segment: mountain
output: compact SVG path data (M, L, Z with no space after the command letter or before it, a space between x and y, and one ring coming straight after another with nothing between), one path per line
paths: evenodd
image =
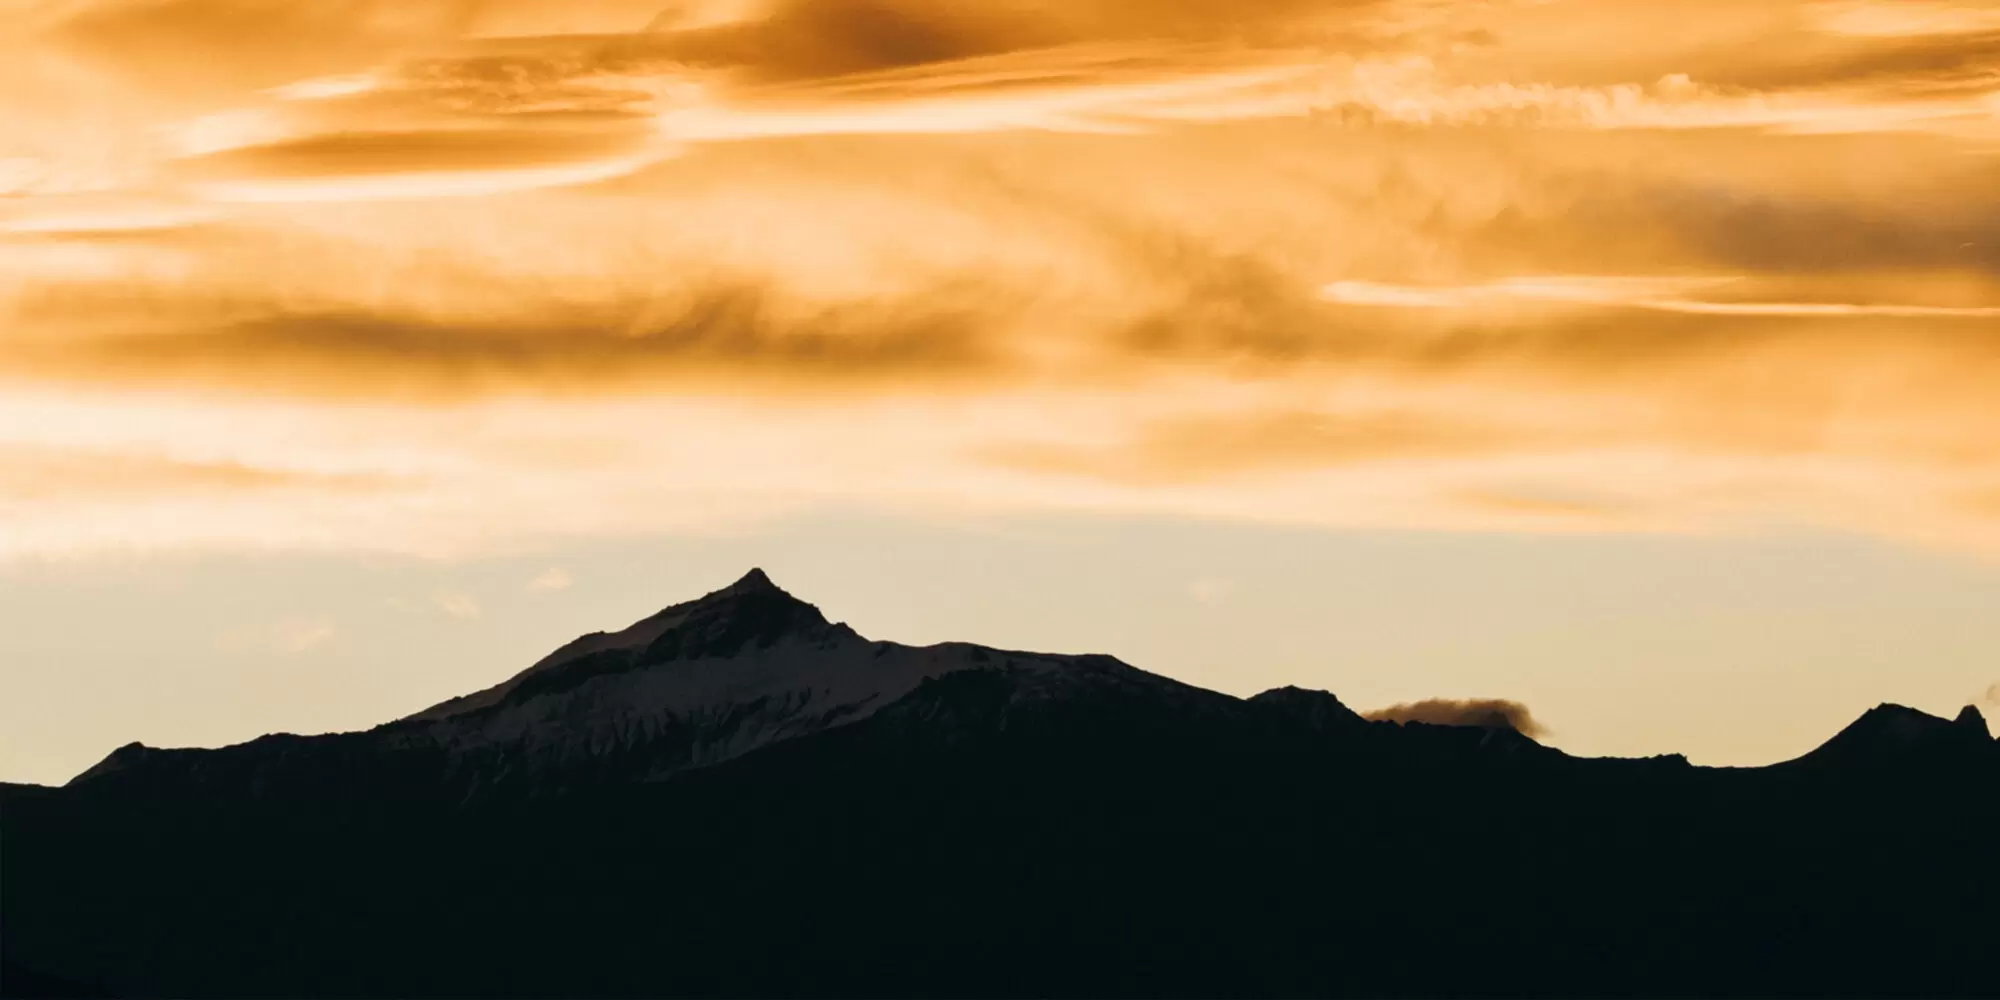
M1812 752L1786 765L1794 767L1828 767L1838 769L1901 769L1949 768L1958 762L1994 754L1996 750L1985 719L1975 706L1967 705L1954 720L1945 720L1905 706L1884 703L1868 712Z
M1069 656L1003 651L961 643L919 647L868 640L776 586L763 571L754 569L730 586L663 610L615 633L593 633L572 641L501 684L433 706L366 732L314 737L278 735L219 750L159 750L130 743L72 781L71 787L119 786L147 796L204 794L303 797L436 798L442 789L458 800L498 794L553 795L600 785L659 781L683 770L719 764L767 746L856 723L909 696L927 681L974 670L1004 679L1013 700L1078 699L1091 692L1165 701L1190 700L1221 706L1234 700L1153 675L1104 656Z
M618 631L582 636L505 681L359 733L270 736L213 751L123 747L61 788L0 786L0 992L16 995L335 996L989 995L1994 995L1990 946L2000 935L2000 749L1975 709L1953 721L1882 705L1803 758L1767 768L1707 769L1673 756L1636 760L1575 758L1510 729L1367 721L1329 693L1286 688L1241 699L1189 686L1105 657L1013 652L954 642L921 648L863 638L757 572Z

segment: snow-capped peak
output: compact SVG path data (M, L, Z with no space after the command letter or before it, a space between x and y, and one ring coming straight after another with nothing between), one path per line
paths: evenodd
M561 646L516 675L496 686L448 700L407 717L403 721L437 720L489 708L526 683L579 660L620 652L641 655L671 632L677 636L691 625L699 626L705 647L717 650L735 637L769 640L782 633L828 627L825 617L814 606L799 600L777 586L761 568L753 568L736 582L691 601L677 603L615 632L591 632Z
M914 691L924 680L963 670L1000 671L1044 688L1049 680L1150 676L1109 658L1002 652L957 642L921 648L868 640L778 587L764 572L754 569L731 585L661 611L616 632L592 633L570 642L499 685L441 703L390 725L399 738L444 746L487 782L594 771L614 771L622 779L654 777L692 766L719 762L769 744L857 721Z

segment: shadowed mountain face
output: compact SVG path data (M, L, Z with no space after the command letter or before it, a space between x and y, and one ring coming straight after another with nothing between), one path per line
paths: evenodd
M339 996L758 995L1995 995L1991 954L2000 926L2000 749L1973 708L1951 722L1898 706L1877 707L1807 757L1765 769L1702 769L1679 758L1575 759L1510 729L1366 721L1330 694L1287 688L1240 700L1149 674L1113 659L869 641L753 572L733 585L616 631L581 637L505 682L361 733L269 737L215 751L124 747L65 787L0 789L0 989L15 995Z
M1780 766L1793 768L1810 766L1840 770L1868 769L1879 772L1951 770L1960 762L1993 754L1993 740L1984 717L1975 706L1967 705L1952 722L1903 706L1885 704L1871 710L1807 756Z

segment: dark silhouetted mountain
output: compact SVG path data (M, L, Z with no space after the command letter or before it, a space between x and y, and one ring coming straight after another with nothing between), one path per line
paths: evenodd
M1288 686L1257 694L1247 701L1253 707L1320 733L1353 733L1370 725L1357 713L1350 709L1333 694Z
M1966 705L1953 721L1954 725L1982 737L1992 737L1986 720L1978 708L1973 705Z
M1675 756L1639 760L1575 758L1508 728L1368 721L1327 693L1285 688L1243 700L1153 675L1109 657L1018 653L959 643L914 647L865 639L753 572L733 585L616 631L580 637L507 681L361 733L270 736L213 751L124 746L62 788L0 787L0 989L12 995L280 996L1043 995L1994 995L1993 943L2000 938L2000 749L1973 708L1952 722L1898 706L1877 707L1805 758L1767 768L1707 769Z
M1950 770L1966 762L1992 757L1996 749L1981 712L1968 704L1954 720L1949 721L1902 705L1884 704L1870 710L1817 749L1783 767L1829 767L1849 772L1858 769L1901 771Z

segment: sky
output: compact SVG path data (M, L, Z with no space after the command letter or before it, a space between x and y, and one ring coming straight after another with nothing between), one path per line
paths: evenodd
M1333 690L1358 708L1436 697L1513 697L1572 753L1686 753L1701 763L1763 763L1800 752L1878 700L1949 713L2000 688L2000 123L2000 3L1993 0L961 0L0 0L0 560L0 780L62 781L129 739L176 746L369 725L508 675L577 632L611 627L728 582L754 564L872 637L1095 651L1236 694L1283 682Z

